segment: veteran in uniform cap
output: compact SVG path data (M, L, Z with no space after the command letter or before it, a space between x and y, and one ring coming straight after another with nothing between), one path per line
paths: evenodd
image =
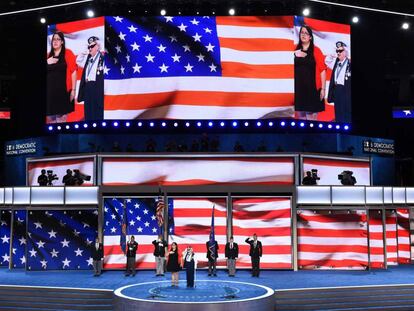
M99 38L95 36L91 36L87 41L87 45L88 51L84 53L79 54L76 61L79 66L83 67L83 72L80 84L78 98L78 102L84 102L84 120L103 120L104 84L104 56L100 49L101 48Z
M351 122L351 59L349 58L347 46L344 42L338 41L335 46L336 48L336 55L328 55L325 60L326 65L332 69L332 71L328 93L328 102L334 103L335 111L335 121L340 122L347 123Z

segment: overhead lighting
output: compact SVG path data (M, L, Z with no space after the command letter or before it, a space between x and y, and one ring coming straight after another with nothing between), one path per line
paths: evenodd
M166 10L164 9L163 8L160 12L161 15L164 16L166 15Z
M304 16L309 16L310 12L310 9L309 8L305 8L302 13L303 13Z
M40 23L45 24L46 23L46 19L43 17L41 18L40 19Z
M94 17L95 14L93 10L88 10L87 12L87 16L90 17Z
M409 23L405 22L402 24L402 28L405 30L408 30L410 26Z
M352 22L354 23L358 23L359 21L359 17L355 16L352 18Z
M229 15L235 15L235 10L236 9L233 8L229 9Z

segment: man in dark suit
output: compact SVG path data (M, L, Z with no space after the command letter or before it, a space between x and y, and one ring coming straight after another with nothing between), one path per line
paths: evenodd
M239 250L238 248L238 244L234 242L233 236L231 236L229 242L226 244L225 249L225 256L227 259L228 273L230 277L234 277L235 276L236 268L236 261L238 257Z
M97 236L95 243L92 248L91 251L93 262L94 276L100 276L101 274L102 269L103 249L103 244L99 242L99 238Z
M244 241L250 245L250 250L249 254L251 258L252 266L252 276L255 277L259 277L260 271L260 258L262 255L262 244L261 242L257 240L257 235L255 234L254 233L252 238L248 238Z
M78 102L84 102L84 120L102 120L104 116L104 55L100 48L100 43L99 38L95 36L91 36L88 40L88 52L79 54L76 61L79 66L83 68L83 71L79 87Z
M131 271L133 277L136 273L135 260L136 262L136 254L138 246L138 244L135 240L134 236L132 235L126 246L127 265L126 270L126 274L124 275L129 276Z
M343 41L338 41L336 44L336 58L332 55L328 55L325 60L325 62L332 70L328 93L328 103L334 103L335 113L335 121L347 123L351 122L351 61L348 55L347 45Z
M216 240L212 240L214 241L207 241L206 243L207 253L206 257L208 258L208 276L217 276L216 271L216 267L218 255L218 244Z
M157 240L155 240L151 243L154 245L154 253L156 265L156 276L164 276L165 258L165 256L167 248L167 242L163 239L162 235L159 235Z

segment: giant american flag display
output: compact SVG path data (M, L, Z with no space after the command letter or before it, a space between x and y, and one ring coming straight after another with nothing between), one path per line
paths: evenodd
M23 210L17 210L13 211L13 216L12 237L11 239L12 243L11 256L10 254L11 263L13 268L25 268L26 264L26 232L27 212L24 208Z
M369 210L369 239L370 261L370 268L385 268L384 237L383 216L384 211L377 209L379 210Z
M10 263L10 251L11 223L11 210L1 210L0 217L0 240L1 238L0 247L0 267L9 267Z

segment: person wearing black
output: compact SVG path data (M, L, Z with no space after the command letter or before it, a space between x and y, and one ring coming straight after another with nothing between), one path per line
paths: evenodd
M171 272L172 276L171 281L171 286L176 287L178 287L179 281L179 272L182 268L182 256L179 252L178 250L178 246L176 242L171 243L171 248L168 254L167 265L167 272Z
M238 248L238 244L234 242L233 236L231 236L229 242L226 244L225 249L225 256L227 259L228 273L230 277L234 277L235 276L236 268L236 261L238 257L239 250Z
M79 66L83 68L83 72L79 87L78 102L84 102L84 120L102 120L104 116L104 54L100 50L100 43L99 38L95 36L91 36L88 40L88 52L80 53L77 58L76 61Z
M154 246L154 254L156 265L156 276L164 276L165 261L165 257L167 246L167 242L163 239L162 235L159 235L157 240L151 241Z
M73 173L72 170L68 169L67 168L66 174L62 179L62 183L66 186L71 186L75 185L75 181L73 177Z
M92 248L91 251L93 262L94 276L100 276L101 274L102 269L103 249L103 244L99 242L99 238L97 236L95 243Z
M37 180L40 187L41 186L47 186L48 182L48 178L46 174L46 170L44 169L41 170L41 175L39 175Z
M302 181L302 185L315 185L317 184L316 179L312 177L312 172L310 171L306 171L306 175L303 179Z
M135 260L136 262L136 253L138 248L138 244L135 240L134 236L132 235L126 246L127 265L126 270L126 274L124 275L129 276L131 272L133 277L136 273Z
M187 287L194 287L194 283L195 269L197 265L197 262L195 258L195 255L191 246L188 246L186 250L183 255L183 262L182 266L186 269L186 273Z
M216 267L218 255L218 248L219 250L218 244L216 240L212 241L213 242L207 241L206 244L207 252L206 256L208 259L208 276L217 276L216 271Z
M252 238L249 237L244 241L250 245L250 250L249 254L251 258L252 266L252 276L255 277L259 277L260 271L260 258L262 255L262 244L261 242L257 240L257 235L255 234L254 233Z

